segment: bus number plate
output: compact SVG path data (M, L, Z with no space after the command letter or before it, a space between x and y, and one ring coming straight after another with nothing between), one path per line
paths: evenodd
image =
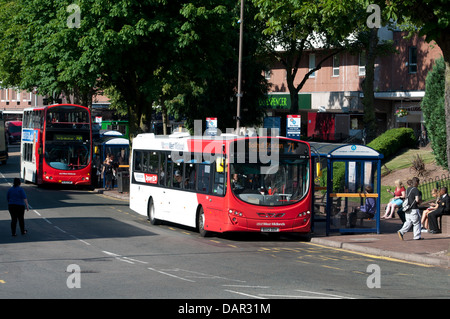
M71 181L61 181L61 184L73 184L73 182Z
M278 232L280 231L279 228L267 227L263 227L262 229L261 227L261 232Z

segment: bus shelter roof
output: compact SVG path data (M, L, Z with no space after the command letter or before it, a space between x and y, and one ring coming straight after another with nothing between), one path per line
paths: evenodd
M357 144L345 144L333 143L313 142L309 142L311 149L311 157L325 157L329 158L350 159L366 158L375 159L382 159L384 156L372 148L363 145Z

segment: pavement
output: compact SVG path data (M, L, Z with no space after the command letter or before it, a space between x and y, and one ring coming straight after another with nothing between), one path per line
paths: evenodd
M380 234L372 233L345 234L333 233L326 237L325 222L316 222L314 226L314 233L312 234L311 243L336 248L392 259L394 259L431 266L437 266L446 268L450 268L450 235L438 234L422 233L423 240L413 240L412 230L404 235L404 241L400 240L397 234L402 225L401 221L398 217L387 220L381 220L380 225ZM111 197L129 201L129 193L119 193L116 189L110 190L96 189L95 192Z

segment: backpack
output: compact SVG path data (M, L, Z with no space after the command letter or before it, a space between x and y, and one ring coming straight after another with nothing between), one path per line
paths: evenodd
M409 195L411 192L413 188L411 188L409 194L407 194L405 199L404 200L402 204L402 210L405 212L411 209L411 208L415 201L415 198L410 204L409 199Z

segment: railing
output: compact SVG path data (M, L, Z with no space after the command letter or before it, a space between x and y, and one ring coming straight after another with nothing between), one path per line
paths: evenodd
M419 185L419 189L422 193L422 201L427 201L435 199L431 196L431 191L435 188L439 190L442 187L447 187L447 189L450 189L450 173L448 174L442 174L441 176L437 176L433 178L428 178L422 179L420 184Z

